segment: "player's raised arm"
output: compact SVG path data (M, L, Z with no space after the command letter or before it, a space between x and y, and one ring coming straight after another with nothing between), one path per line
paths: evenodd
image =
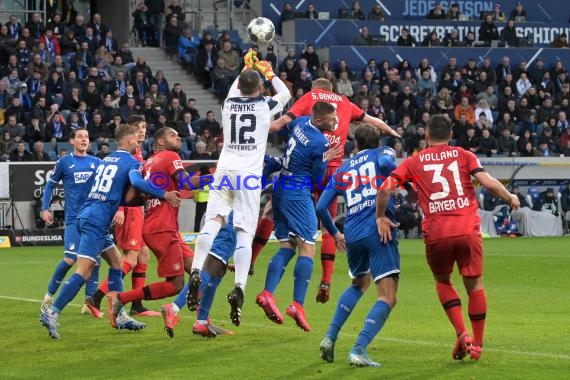
M401 138L401 137L398 133L382 120L378 118L366 114L362 120L365 123L367 123L377 128L381 131L389 135L399 138Z
M503 184L493 177L486 172L482 171L475 173L475 177L480 183L484 187L493 195L493 196L502 200L508 205L517 210L520 206L520 201L517 196L509 192L508 191Z

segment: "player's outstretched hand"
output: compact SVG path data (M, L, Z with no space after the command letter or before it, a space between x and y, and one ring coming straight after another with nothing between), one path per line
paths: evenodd
M244 56L244 70L247 69L254 69L254 67L255 63L259 61L256 51L251 48L250 48Z
M43 210L41 214L42 220L48 225L52 225L53 223L53 218L52 213L48 210Z
M272 68L270 63L267 61L256 61L254 65L254 69L264 76L266 80L267 81L271 81L275 76L275 75Z
M346 242L344 234L337 232L338 233L334 236L336 248L340 251L342 252L346 252Z
M117 225L122 225L124 222L124 211L122 210L118 210L114 216L112 223L112 224Z
M340 144L335 144L337 145L331 145L329 149L324 153L324 160L329 161L340 155L344 151L344 147Z
M178 208L180 205L181 200L179 197L179 192L177 191L169 191L164 193L164 199L173 207Z
M383 243L387 243L392 240L392 238L391 229L397 227L398 225L394 223L387 217L377 217L376 220L378 231L380 236Z
M513 210L519 209L520 207L520 201L518 197L514 194L509 194L510 199L509 203Z

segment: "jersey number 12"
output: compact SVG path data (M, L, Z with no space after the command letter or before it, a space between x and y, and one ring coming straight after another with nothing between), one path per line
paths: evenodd
M240 125L238 127L237 123L238 115L234 113L230 115L231 125L231 131L230 142L233 144L255 144L255 139L252 135L245 139L245 133L248 132L252 133L255 132L256 126L256 116L252 114L241 114L239 118Z

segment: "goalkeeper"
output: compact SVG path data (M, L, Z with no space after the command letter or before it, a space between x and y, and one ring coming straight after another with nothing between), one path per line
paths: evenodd
M205 222L197 240L188 293L188 305L191 310L196 308L199 303L198 291L201 283L200 271L216 237L223 225L227 223L228 216L233 209L233 221L237 244L234 258L235 266L235 287L227 297L231 307L231 318L234 325L239 325L252 253L252 243L259 215L260 196L262 188L261 178L269 128L274 116L281 112L292 96L287 87L273 72L268 62L258 60L254 51L250 49L244 58L245 68L232 85L222 109L222 117L224 146L220 155L205 215ZM262 81L260 75L271 82L277 93L274 97L262 96ZM247 177L247 185L238 182Z

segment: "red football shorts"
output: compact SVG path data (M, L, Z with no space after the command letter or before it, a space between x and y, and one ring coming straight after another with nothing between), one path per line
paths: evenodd
M319 188L316 189L314 193L315 195L315 202L317 202L320 196L326 188L327 185L334 174L338 170L339 166L327 166L324 178ZM337 216L337 196L334 200L329 206L329 211L333 219Z
M144 219L144 212L142 207L124 207L124 224L115 226L115 235L116 245L124 251L140 251L141 247L145 245L142 236L142 231Z
M440 239L426 245L426 251L427 261L434 275L444 276L452 273L455 262L457 262L460 274L465 277L477 277L482 275L483 265L483 249L481 236L477 234L465 235L452 237L444 239Z
M146 244L154 254L158 261L157 272L159 277L165 278L183 275L185 271L184 266L185 259L194 257L193 252L187 244L183 241L178 232L168 232L163 232L144 234L143 237Z

